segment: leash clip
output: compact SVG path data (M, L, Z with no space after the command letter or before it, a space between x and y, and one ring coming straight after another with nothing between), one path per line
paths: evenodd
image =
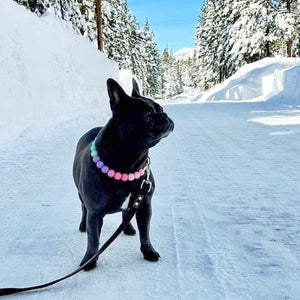
M148 180L144 179L142 182L140 189L143 190L144 190L144 188L146 188L145 190L147 194L148 193L151 191L152 187L152 182ZM146 186L144 185L148 185L148 187L144 187Z
M152 187L152 182L150 180L150 169L149 167L151 162L149 157L147 157L147 159L145 169L146 175L146 179L145 179L142 181L140 189L146 192L147 193L149 193L151 191ZM145 187L146 184L149 187Z

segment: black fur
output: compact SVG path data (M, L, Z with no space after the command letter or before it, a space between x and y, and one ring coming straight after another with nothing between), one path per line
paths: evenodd
M110 168L123 173L131 173L145 166L148 155L148 150L159 142L161 138L166 137L174 128L174 124L160 106L152 100L141 96L137 83L133 80L132 98L126 94L116 81L109 79L107 85L111 108L113 115L105 127L98 127L91 130L82 136L78 143L74 160L73 173L74 179L82 205L82 219L79 227L80 231L87 231L88 237L88 243L86 253L81 262L83 264L97 252L99 244L99 239L104 215L121 211L121 206L128 196L133 196L138 193L142 178L131 182L119 182L104 175L97 168L91 158L90 149L92 141L97 137L97 149L101 158ZM146 260L155 261L159 260L159 255L152 247L149 236L149 230L151 214L151 199L155 188L154 179L151 172L150 179L154 185L143 202L136 216L139 232L142 252ZM125 234L132 235L136 233L133 227L130 223L124 231ZM87 266L86 270L94 268L97 263L97 259Z

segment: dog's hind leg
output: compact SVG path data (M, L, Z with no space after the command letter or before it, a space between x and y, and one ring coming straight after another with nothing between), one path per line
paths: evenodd
M82 232L86 232L86 225L87 211L82 199L82 198L79 193L79 197L81 201L82 214L82 218L79 226L79 230Z
M130 221L123 231L125 235L130 235L132 236L136 234L136 231L132 225ZM123 210L122 213L122 215L123 221L126 214L126 210Z

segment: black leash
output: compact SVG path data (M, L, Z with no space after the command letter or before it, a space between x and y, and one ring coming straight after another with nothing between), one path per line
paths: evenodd
M94 255L84 264L79 268L71 273L65 276L50 282L43 284L29 287L21 288L4 288L0 289L0 297L12 294L45 288L53 285L59 282L69 278L83 270L84 268L96 258L107 249L110 245L120 234L125 228L134 216L139 208L141 203L145 197L148 192L150 192L152 185L151 181L149 181L149 176L150 172L147 168L147 179L144 179L142 182L139 193L134 197L136 198L132 201L132 205L129 208L121 224L113 234Z

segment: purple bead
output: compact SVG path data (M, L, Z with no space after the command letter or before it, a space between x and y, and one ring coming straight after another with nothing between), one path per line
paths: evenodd
M101 169L102 173L107 174L109 170L109 167L107 166L103 166Z
M104 164L101 160L96 163L97 168L101 169L104 165Z
M94 156L93 159L94 162L96 163L100 161L100 157L98 156Z

